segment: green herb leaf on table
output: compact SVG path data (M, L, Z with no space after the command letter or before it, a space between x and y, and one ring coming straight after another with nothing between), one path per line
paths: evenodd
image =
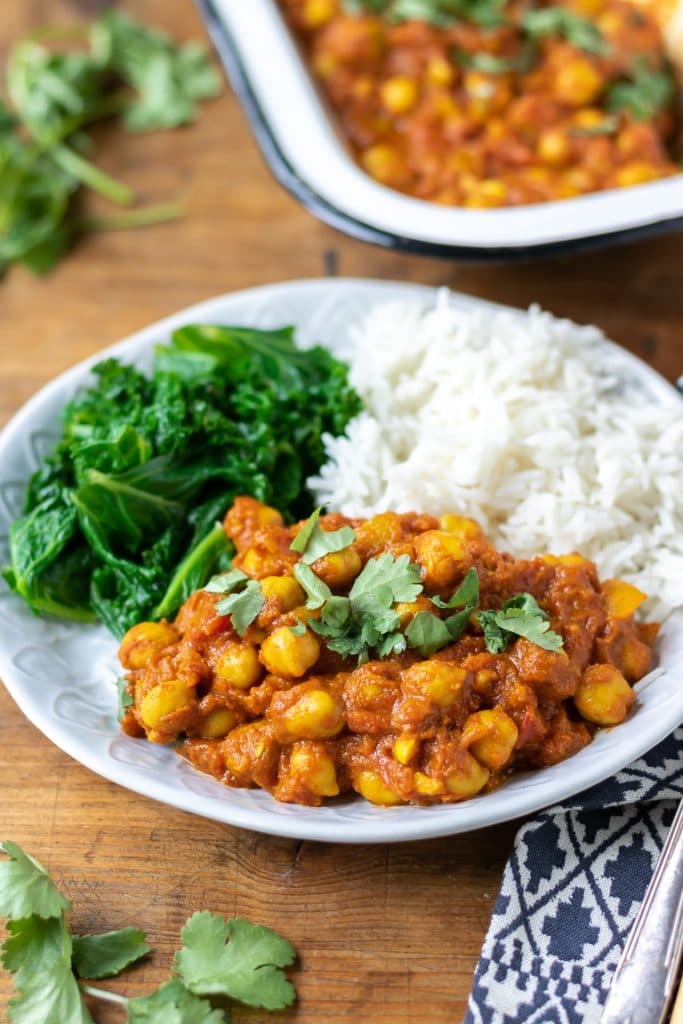
M300 554L302 563L310 564L330 553L338 552L350 546L355 541L355 535L352 529L346 526L334 531L324 531L320 526L319 521L321 509L317 508L299 531L290 545L290 549Z
M33 915L43 918L59 917L72 907L70 902L63 897L50 878L45 868L36 860L27 854L16 844L7 841L0 844L0 849L10 858L0 862L0 916L16 919L28 918Z
M611 51L611 47L593 20L583 17L568 8L560 6L551 6L527 11L522 18L521 25L525 32L534 39L555 35L563 38L569 43L577 48L594 55L605 55Z
M640 58L635 62L630 78L615 82L610 86L607 96L607 109L613 112L625 111L636 121L652 120L675 96L675 85L672 75L665 69L656 70L649 68L646 58Z
M181 933L183 948L175 955L174 968L188 989L198 995L218 994L229 996L249 1005L272 1010L281 1009L291 1005L295 998L295 990L281 969L294 963L296 953L290 943L271 929L237 917L227 921L219 915L199 911L191 917Z
M216 611L221 615L230 615L233 627L241 637L247 628L259 615L265 604L265 598L259 580L250 579L242 590L231 594L216 605Z
M152 995L132 999L128 1005L128 1024L228 1024L229 1019L222 1009L214 1009L209 1002L190 993L177 978L161 985Z
M70 938L65 930L64 948L61 958L39 974L33 972L22 982L18 994L9 1000L8 1007L9 1020L14 1024L93 1024L93 1020L82 999L81 992L71 967L70 954Z
M14 920L10 919L7 923L8 936L0 948L2 967L14 975L17 987L21 988L23 981L27 976L48 970L61 957L63 944L62 923L61 917L42 918L35 915L26 918Z
M128 966L136 962L152 950L147 944L145 933L138 929L128 927L120 930L96 935L74 936L72 959L74 968L79 976L86 979L101 979L115 976Z

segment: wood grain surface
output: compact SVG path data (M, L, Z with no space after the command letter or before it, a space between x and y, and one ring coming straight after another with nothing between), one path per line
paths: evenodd
M296 1008L273 1019L300 1024L456 1024L463 1016L472 974L516 827L509 825L451 839L392 846L346 847L274 839L211 823L140 798L95 776L54 747L22 716L4 690L0 690L1 837L17 841L44 862L74 902L74 929L95 932L137 923L148 931L155 955L111 988L142 995L164 979L183 922L196 908L243 915L280 929L300 950L300 963L293 976L300 996ZM135 137L104 131L99 141L102 166L132 184L146 203L185 197L188 215L182 221L141 231L113 233L89 238L51 275L41 281L18 269L0 282L0 424L53 375L134 330L184 306L222 292L278 280L322 276L332 256L340 274L442 284L521 307L536 301L558 314L597 324L672 380L683 370L682 234L590 255L514 266L468 265L399 255L350 241L315 220L276 185L263 163L237 102L227 89L222 98L205 106L199 122L186 130ZM44 23L82 16L98 6L90 0L5 0L0 6L0 57L21 33ZM136 15L187 39L204 33L190 0L131 0L125 6ZM10 980L0 976L0 1019L5 1019ZM235 1021L265 1022L267 1013L235 1011ZM122 1015L96 1008L98 1024L115 1024Z

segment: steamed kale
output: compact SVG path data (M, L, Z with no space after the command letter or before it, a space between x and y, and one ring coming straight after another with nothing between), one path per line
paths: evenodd
M218 523L237 494L248 494L277 506L289 520L304 517L313 501L304 483L324 462L323 433L339 435L360 408L360 400L347 381L347 367L320 347L297 351L291 327L267 332L240 327L197 325L177 329L168 345L157 347L151 376L111 358L94 367L95 383L68 403L64 411L62 440L29 482L23 515L12 525L10 540L11 564L3 572L8 583L36 611L84 621L100 618L117 637L140 619L169 616L216 571L230 564L229 541Z

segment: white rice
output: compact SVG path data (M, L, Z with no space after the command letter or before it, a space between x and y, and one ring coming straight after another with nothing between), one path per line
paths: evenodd
M310 484L319 502L346 514L362 516L386 510L465 514L478 520L494 544L523 558L547 551L559 554L577 550L597 562L602 577L626 577L651 596L647 611L660 617L683 602L683 406L659 404L608 346L598 328L578 326L532 307L528 313L452 309L445 291L431 310L416 303L395 303L374 308L353 337L350 380L364 400L365 410L351 421L344 436L325 438L328 460Z

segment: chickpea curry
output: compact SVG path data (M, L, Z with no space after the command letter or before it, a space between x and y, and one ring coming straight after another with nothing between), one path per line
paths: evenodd
M599 581L594 564L577 554L520 560L494 549L475 521L456 515L383 514L360 520L328 513L288 527L276 510L243 496L229 509L223 526L236 548L231 570L217 576L184 603L174 622L139 622L123 638L119 656L127 674L122 727L127 734L159 743L178 741L178 751L198 769L233 787L263 787L280 801L312 805L353 790L377 805L456 802L500 785L511 772L556 764L587 745L598 727L621 724L636 699L632 685L650 670L657 624L636 622L633 615L646 596L624 580Z
M567 0L562 6L513 0L279 0L360 164L378 183L416 197L449 206L485 208L530 204L643 183L678 173L674 83L657 20L651 10L624 0Z

